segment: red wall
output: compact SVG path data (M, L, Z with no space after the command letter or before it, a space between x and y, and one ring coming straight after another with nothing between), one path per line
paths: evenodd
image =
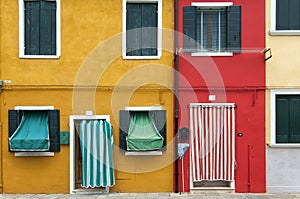
M180 107L178 124L179 128L185 127L189 127L188 103L196 102L203 103L208 101L209 93L216 96L216 102L236 103L236 133L240 132L244 135L241 137L236 136L236 159L235 182L236 192L266 192L265 171L265 70L264 54L262 52L265 46L265 5L264 1L258 0L237 0L228 2L233 2L233 5L241 5L242 9L242 52L228 57L192 57L187 53L180 53L178 60L179 84L179 91L178 98ZM183 191L182 176L184 173L185 191L189 191L189 173L190 169L189 158L189 152L184 156L184 171L182 174L181 161L179 159L179 191ZM190 6L193 1L187 0L179 0L178 19L179 32L183 33L183 6ZM182 40L179 38L179 47L182 48Z

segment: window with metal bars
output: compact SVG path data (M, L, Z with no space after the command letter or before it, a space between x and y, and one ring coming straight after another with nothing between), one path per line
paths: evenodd
M197 49L201 52L211 51L216 52L221 52L226 50L227 36L227 25L226 27L227 21L226 10L224 9L203 9L199 8L198 10L197 8L196 19L196 29L197 27L196 33Z
M184 14L183 26L184 36L184 52L212 52L216 53L221 52L233 52L237 53L241 51L241 6L197 6L186 6L183 8Z

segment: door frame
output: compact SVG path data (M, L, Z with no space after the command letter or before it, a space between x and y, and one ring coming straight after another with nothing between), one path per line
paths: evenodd
M110 122L110 116L108 115L90 115L92 116L86 115L70 115L70 120L69 124L70 132L70 174L70 193L75 193L76 188L75 185L75 136L76 138L74 124L75 119L76 120L97 120L104 119L108 122Z
M192 163L192 153L190 153L190 158L189 162L190 166L189 177L190 190L192 191L199 190L225 190L234 191L235 189L235 180L231 181L226 181L228 182L228 186L220 187L202 186L204 187L195 187L194 185L192 173L193 172ZM225 106L229 106L234 108L234 113L235 113L232 125L234 125L234 130L232 133L232 135L234 138L232 145L234 152L233 156L235 160L234 159L234 163L236 161L235 156L235 152L236 148L235 143L235 139L236 121L236 109L235 111L236 106L235 103L190 103L189 105L190 107L197 106L205 106L210 107ZM234 169L233 172L233 179L235 175ZM191 122L191 118L189 118L190 121L188 122ZM190 146L192 146L192 143L190 143ZM233 167L235 166L234 164Z

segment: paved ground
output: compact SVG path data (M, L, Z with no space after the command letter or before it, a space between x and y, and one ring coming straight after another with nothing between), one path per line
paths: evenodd
M157 198L162 199L188 199L186 198L193 199L274 199L279 199L300 198L300 193L296 193L264 194L248 194L226 193L207 193L187 194L165 193L110 193L108 194L50 194L0 194L0 199L4 198L5 199L32 199L30 198L37 199L65 199L63 198L72 199L81 199L85 198L92 199L105 199L103 198L110 199L153 199Z

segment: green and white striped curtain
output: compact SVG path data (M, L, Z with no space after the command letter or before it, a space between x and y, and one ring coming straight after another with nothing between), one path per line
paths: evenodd
M79 134L80 140L80 146L82 158L82 187L88 188L113 186L115 184L112 153L113 149L113 137L112 130L111 126L109 122L100 120L100 121L95 120L87 121L83 120L80 124L80 130Z

